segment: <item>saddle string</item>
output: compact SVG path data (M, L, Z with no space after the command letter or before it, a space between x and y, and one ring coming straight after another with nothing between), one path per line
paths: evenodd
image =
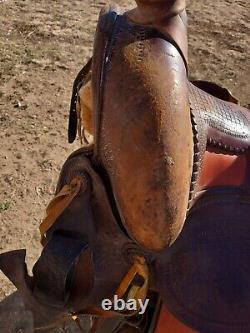
M44 247L45 246L47 241L46 236L46 232L51 228L58 218L63 212L70 204L79 192L81 188L82 184L82 180L80 177L76 177L71 180L71 181L69 185L68 184L64 185L62 189L56 195L47 207L46 212L46 216L43 220L39 227L41 238L41 243Z

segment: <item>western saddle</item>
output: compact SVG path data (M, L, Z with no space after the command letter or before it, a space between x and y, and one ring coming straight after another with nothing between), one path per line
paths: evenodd
M88 315L97 318L88 332L111 332L107 318L114 318L112 332L155 332L156 321L153 309L158 309L159 298L174 316L191 328L203 333L227 333L250 332L249 314L250 310L250 225L248 221L250 214L250 177L249 173L250 111L238 105L236 100L227 90L209 82L188 80L187 43L185 1L138 1L136 9L123 13L112 7L101 11L96 30L93 57L79 73L74 83L69 118L69 142L74 142L78 131L81 137L85 126L93 142L84 146L72 154L65 163L60 174L55 197L47 208L47 215L40 227L43 252L34 267L32 278L27 273L24 250L5 253L0 256L0 267L19 290L26 308L33 313L35 327L41 329L60 320ZM99 305L104 298L110 298L115 294L126 300L151 298L149 309L143 317L132 311L103 311ZM146 323L145 315L151 320ZM84 104L84 96L89 98Z

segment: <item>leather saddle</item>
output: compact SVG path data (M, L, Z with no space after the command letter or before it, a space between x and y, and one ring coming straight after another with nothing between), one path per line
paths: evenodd
M213 158L220 164L224 156L228 165L240 160L240 173L247 169L250 138L250 111L231 102L235 100L222 89L205 84L207 92L201 89L205 83L198 82L191 83L188 79L186 21L182 7L180 15L170 17L168 23L163 27L142 21L137 10L122 14L113 8L101 11L96 31L93 58L80 72L74 84L69 121L69 142L75 140L77 129L77 92L91 71L93 102L94 145L79 150L71 155L63 167L59 180L55 198L47 210L47 216L41 228L44 249L33 269L33 278L29 277L24 262L25 252L12 252L0 256L0 267L22 293L28 309L39 309L34 321L38 327L46 320L72 314L104 315L100 308L101 299L117 294L124 298L146 298L148 291L156 291L174 315L189 326L204 332L246 332L250 330L248 316L250 308L250 274L248 264L250 257L248 236L249 197L248 174L238 177L235 170L236 182L221 182L220 167L213 172L220 178L215 184L204 181L206 166L214 165ZM119 313L124 317L134 313ZM110 315L117 316L113 310Z
M155 251L159 251L172 244L182 229L188 209L195 194L204 155L206 150L228 155L239 155L247 151L250 141L249 121L250 117L248 110L235 104L236 100L228 91L214 84L202 81L189 82L187 75L187 60L185 35L178 45L175 39L177 32L170 30L164 34L152 27L133 23L128 19L128 15L120 15L112 10L106 13L102 13L96 34L93 59L81 72L74 85L79 88L79 82L84 82L84 71L89 72L92 62L92 78L94 141L94 161L105 172L110 184L121 221L131 238L143 247ZM76 138L76 113L75 109L77 90L73 93L69 127L69 143ZM185 24L182 20L177 27L184 30Z

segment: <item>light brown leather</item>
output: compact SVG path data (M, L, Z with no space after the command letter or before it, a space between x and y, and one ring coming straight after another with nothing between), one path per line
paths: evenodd
M127 12L126 14L131 21L137 24L151 26L155 28L160 32L167 37L171 36L174 42L175 41L177 46L181 51L181 52L187 64L188 54L187 27L187 17L185 9L186 7L186 0L136 0L138 7Z
M136 240L140 245L147 249L158 251L172 244L181 230L184 222L188 204L190 184L192 173L193 149L193 136L187 86L185 65L181 55L170 42L159 37L153 28L131 24L125 16L117 16L113 30L107 31L101 26L109 26L110 14L106 12L101 18L102 25L98 26L96 35L93 59L92 75L95 122L95 161L104 170L109 179L121 221L132 239ZM107 41L112 34L112 42Z

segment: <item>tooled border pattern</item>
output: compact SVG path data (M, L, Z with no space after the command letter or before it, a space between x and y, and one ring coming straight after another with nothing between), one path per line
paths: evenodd
M191 204L193 199L196 192L196 186L198 179L199 169L201 164L200 161L200 151L199 136L198 129L194 114L193 115L192 110L190 107L190 113L191 123L193 135L193 150L194 148L193 155L193 165L191 179L191 180L188 203L188 211L191 207Z
M197 94L201 95L202 97L201 92L206 95L210 98L214 97L209 94L196 87L191 83L189 81L189 89L190 99L191 105L197 112L198 117L203 120L207 127L213 128L219 132L221 132L221 128L217 128L217 127L211 124L211 119L207 116L204 114L208 111L206 110L208 109L204 108L204 104L199 102L197 98ZM208 135L207 140L207 146L211 148L219 149L218 153L225 153L231 155L235 155L233 154L239 155L245 153L248 149L247 147L243 148L236 146L229 145L225 143L221 142L217 140L213 137ZM232 135L229 131L225 131L225 129L223 129L225 133L232 136L233 137L237 137L237 135L236 134ZM239 134L238 137L240 137L244 138L246 137Z

